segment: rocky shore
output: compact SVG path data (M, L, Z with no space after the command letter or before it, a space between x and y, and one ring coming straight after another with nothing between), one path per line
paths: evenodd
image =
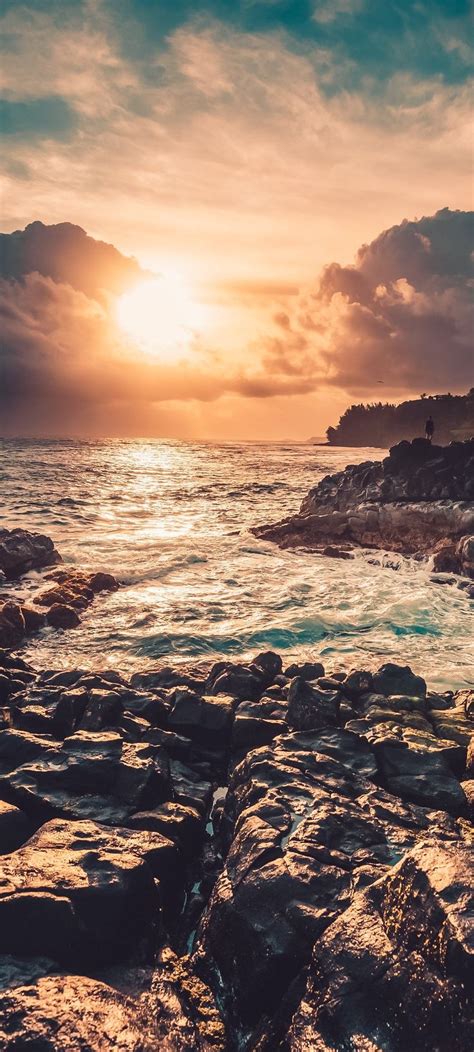
M18 596L3 589L0 593L0 647L9 648L18 647L26 637L46 627L63 629L74 628L80 623L80 612L87 608L98 593L115 591L120 585L111 574L100 572L86 573L76 569L57 569L44 574L40 581L47 586L34 591L28 602ZM63 561L50 538L20 529L10 530L0 530L0 584L5 581L12 589L13 583L31 570L44 570Z
M282 547L302 547L350 558L352 547L384 549L418 557L434 556L434 569L474 577L474 439L463 442L454 442L444 447L432 445L423 438L395 445L384 460L351 465L335 475L325 477L304 499L299 513L286 520L256 528L254 532L259 537L273 541Z
M410 668L386 663L377 669L327 670L317 661L285 665L279 653L263 652L250 661L156 667L127 677L115 670L35 669L14 652L27 633L45 627L68 630L97 595L119 587L111 575L51 567L61 561L50 539L16 530L3 532L0 547L4 602L0 610L0 914L0 1047L7 1050L163 1052L398 1052L402 1049L466 1052L473 1047L472 1011L474 932L472 882L474 794L474 691L435 693ZM362 481L349 468L335 487L340 508ZM35 590L28 604L8 592L32 569ZM333 480L323 480L320 491L334 504Z
M472 815L474 807L473 691L434 693L409 668L386 664L377 670L327 671L317 662L285 667L278 653L259 653L252 662L158 668L126 678L115 671L34 670L10 650L0 653L0 1044L2 1048L163 1050L285 1050L433 1049L460 1052L471 1048L470 1007L474 937L472 909Z

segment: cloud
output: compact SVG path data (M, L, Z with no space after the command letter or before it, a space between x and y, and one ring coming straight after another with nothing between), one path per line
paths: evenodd
M125 257L112 245L97 241L87 235L83 229L70 223L64 223L48 226L39 221L35 221L22 230L15 231L10 234L0 234L0 276L18 279L34 271L59 283L69 285L91 297L99 298L103 289L118 294L133 286L135 282L146 277L146 273L134 259Z
M0 279L0 320L2 335L0 350L0 413L3 434L75 434L91 424L99 434L123 434L124 425L140 435L143 406L147 414L168 402L192 402L211 403L226 394L261 400L281 395L302 394L309 390L306 378L267 375L256 365L251 369L208 350L197 341L171 363L146 356L118 326L114 311L117 294L144 273L133 260L123 257L115 248L87 237L84 231L67 223L52 228L36 223L11 235L3 235L0 247L3 275Z
M284 31L242 32L210 17L187 20L165 38L142 47L143 26L118 17L116 5L86 4L57 5L53 12L12 6L3 19L10 55L1 65L5 96L10 103L63 97L77 124L67 141L39 135L7 138L2 208L8 230L24 225L32 216L56 223L66 217L155 267L182 265L205 279L302 282L329 258L348 258L362 241L404 214L431 213L444 203L447 184L455 207L464 207L469 199L471 171L471 96L465 84L448 85L436 74L420 80L403 71L381 83L368 76L356 90L351 80L355 62L315 41L297 42Z
M365 0L317 0L313 15L313 19L317 22L324 24L332 23L341 16L351 16L359 13L365 7Z
M265 365L268 370L295 376L306 376L309 382L334 385L349 391L370 395L381 380L389 391L402 393L422 390L462 390L472 385L473 371L472 344L473 321L472 302L472 247L474 228L474 214L444 208L432 216L394 226L360 249L353 267L332 263L323 270L316 288L299 297L290 311L275 317L277 335L268 338Z

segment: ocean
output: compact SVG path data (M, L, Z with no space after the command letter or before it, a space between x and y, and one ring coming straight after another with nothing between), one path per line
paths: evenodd
M276 649L289 659L320 658L327 670L377 666L388 660L410 665L437 689L472 685L474 662L474 605L457 586L433 583L429 565L398 557L358 553L353 561L342 561L302 551L284 551L251 535L250 528L296 512L304 495L322 477L352 463L383 457L381 450L332 448L290 443L237 443L215 444L154 440L73 441L69 440L5 440L0 443L1 526L18 527L50 535L68 565L114 573L123 585L117 593L98 598L82 616L81 626L63 633L47 628L29 641L20 653L37 668L117 668L125 673L163 663L250 656L264 649ZM22 583L3 590L28 595L39 586L39 574L31 573ZM368 561L375 556L382 566Z

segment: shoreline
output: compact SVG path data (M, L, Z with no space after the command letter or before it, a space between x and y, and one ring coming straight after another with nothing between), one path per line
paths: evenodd
M72 634L93 609L105 611L121 588L110 574L82 572L64 564L49 538L20 531L0 535L0 555L8 589L32 569L41 571L42 589L26 604L7 599L0 612L4 646L0 651L0 1042L10 1052L29 1037L57 1052L79 1045L98 1052L105 1046L149 1052L159 1047L175 1052L300 1052L310 1046L333 1052L365 1043L394 1052L403 1047L470 1049L468 972L473 958L469 932L470 886L474 838L474 689L434 691L409 665L371 660L344 671L313 653L303 662L269 649L245 659L172 662L172 657L126 676L108 667L107 651L96 668L35 668L15 649L39 629Z

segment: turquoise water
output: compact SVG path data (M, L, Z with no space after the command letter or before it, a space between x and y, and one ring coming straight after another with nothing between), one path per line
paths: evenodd
M51 535L67 564L113 572L124 584L118 593L96 601L84 615L79 628L61 634L47 629L29 642L24 655L39 667L115 667L127 671L165 660L174 663L185 660L249 654L265 647L284 651L289 658L319 656L328 669L379 664L388 659L410 664L437 688L473 684L474 605L459 588L432 583L428 566L401 559L399 570L372 565L361 552L352 563L303 552L283 551L250 535L251 525L273 521L297 510L304 495L323 476L348 464L381 457L381 451L325 448L302 444L197 444L166 441L9 441L0 442L1 495L0 525L40 531ZM39 575L31 574L22 587L25 593L37 587Z

